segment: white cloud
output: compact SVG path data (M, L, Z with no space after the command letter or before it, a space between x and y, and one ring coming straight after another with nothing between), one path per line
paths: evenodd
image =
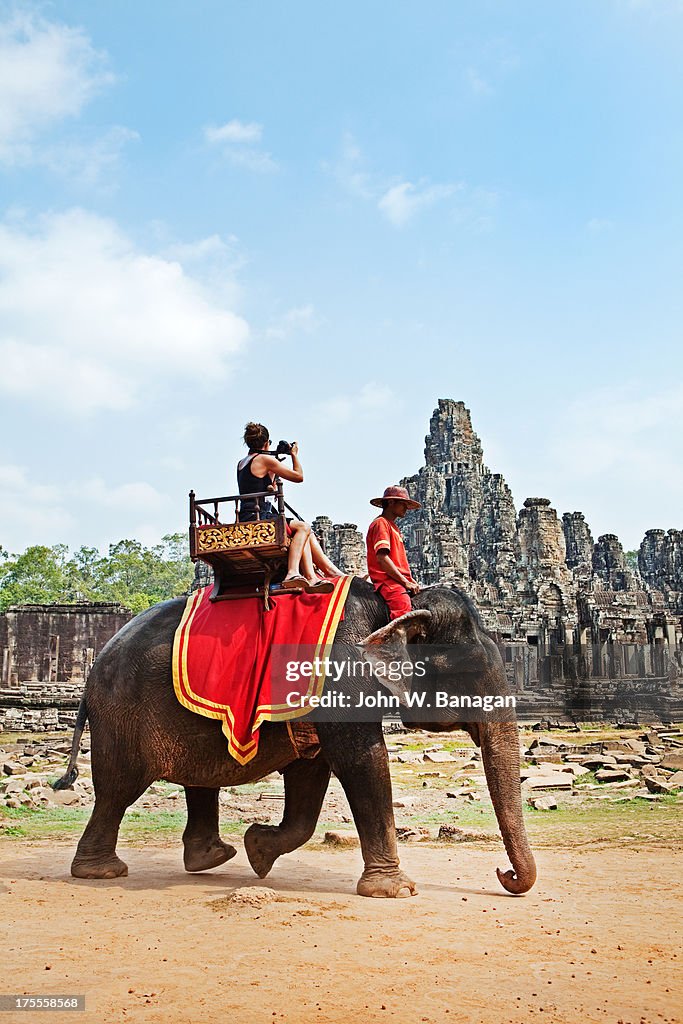
M36 159L35 142L42 133L66 119L78 117L87 102L99 91L115 79L107 69L104 56L95 50L84 30L46 21L35 13L16 13L0 24L0 162L7 164L25 164Z
M601 234L609 232L614 226L614 222L606 218L591 218L586 225L588 232L592 234Z
M343 190L354 196L367 200L374 199L379 186L373 183L372 177L365 167L365 160L361 150L353 136L348 132L343 135L340 156L334 163L323 162L323 168L331 174Z
M247 342L248 324L218 301L212 291L185 271L181 263L140 250L111 220L78 209L44 217L35 226L19 222L0 224L0 364L0 392L54 406L76 415L104 409L123 409L134 403L144 389L170 378L194 378L205 384L224 380L233 356Z
M218 147L223 155L234 164L244 166L253 171L263 173L275 171L278 166L271 154L258 146L263 137L263 126L255 122L244 122L234 119L221 126L205 126L204 131L205 141L214 147Z
M381 213L396 227L402 227L415 217L419 212L432 206L441 201L450 197L464 186L453 184L448 185L416 186L411 182L407 181L391 187L382 195L378 202L378 207Z
M518 453L526 448L518 443L498 458L519 502L527 495L539 493L539 481L543 481L540 493L548 496L559 513L578 510L584 512L594 535L615 531L627 548L637 547L647 528L682 528L683 480L679 468L683 461L683 384L677 383L651 387L645 379L637 385L596 389L565 403L558 401L542 435L532 439L535 459L521 458Z
M25 468L12 464L0 465L0 547L13 553L23 551L27 545L56 543L60 536L75 524L74 518L64 506L59 488L33 483L29 478ZM46 541L46 537L54 538Z
M365 159L360 148L351 134L347 133L343 136L340 159L333 163L324 163L323 167L332 175L344 191L353 197L374 203L379 211L394 227L401 228L414 219L417 215L440 202L450 199L457 193L467 194L468 190L464 183L431 183L424 178L416 184L408 180L399 181L387 179L384 175L371 173L367 168ZM469 190L471 196L475 190Z
M468 67L465 72L465 79L471 91L477 95L492 95L494 90L488 80L484 78L482 74L474 67Z
M162 494L149 484L145 482L135 482L112 486L97 476L72 489L80 498L102 507L126 509L135 506L137 515L141 512L155 512L162 508L170 502L168 496Z
M116 540L129 535L145 543L157 543L166 529L164 524L177 522L177 510L172 499L146 482L110 483L99 477L83 480L66 480L55 486L32 482L24 467L13 464L0 464L0 546L10 552L20 552L32 544L52 544L71 541L73 547L96 540L91 531L89 536L83 536L84 517L91 524L97 524L97 535L112 529L110 519L116 520L112 535ZM69 510L77 502L78 520Z
M42 145L40 152L33 153L33 162L46 167L52 172L80 185L103 187L108 191L115 187L111 172L120 159L124 147L129 143L139 139L138 133L121 126L113 126L92 139L69 138L54 144Z
M247 123L234 119L221 126L217 127L208 126L205 130L205 137L209 143L256 143L261 141L263 132L263 126L255 122Z
M400 406L400 402L389 387L373 382L368 382L356 394L332 396L323 403L314 406L314 414L327 425L334 424L338 425L358 418L370 420L378 419L391 410L397 410Z
M296 333L312 333L319 327L321 322L317 317L313 306L310 304L293 308L289 310L271 324L265 331L265 337L269 340L282 340Z

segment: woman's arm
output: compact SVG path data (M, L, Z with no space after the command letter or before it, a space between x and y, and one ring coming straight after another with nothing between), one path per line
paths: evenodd
M286 468L276 457L266 454L258 455L253 461L252 466L258 462L258 468L265 468L267 474L272 474L280 477L284 480L296 483L303 482L304 477L302 468L298 458L298 445L294 444L291 451L292 461L292 469Z

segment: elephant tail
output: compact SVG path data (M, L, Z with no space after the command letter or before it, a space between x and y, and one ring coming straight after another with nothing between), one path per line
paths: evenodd
M56 791L70 788L77 778L79 774L77 763L77 759L80 751L80 741L88 716L88 712L85 697L83 693L79 707L73 735L70 757L66 772L63 777L52 784L52 789Z

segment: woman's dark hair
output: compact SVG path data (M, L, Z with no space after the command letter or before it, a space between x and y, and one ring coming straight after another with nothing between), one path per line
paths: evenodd
M263 449L269 440L269 433L267 429L264 425L253 422L248 422L245 427L244 436L244 442L248 447L250 451L259 450Z

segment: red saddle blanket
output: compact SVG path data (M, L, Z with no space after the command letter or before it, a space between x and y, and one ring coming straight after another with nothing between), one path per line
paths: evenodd
M282 657L276 657L277 671L273 672L273 650L279 655L293 650L307 660L325 657L325 650L333 643L338 625L343 617L344 607L352 577L347 575L335 581L334 592L328 595L271 595L272 608L266 612L260 599L247 598L213 603L209 601L210 587L203 588L190 595L175 635L173 649L173 679L176 696L183 706L203 716L221 720L231 755L241 764L247 764L258 752L259 728L263 721L284 721L308 714L310 707L293 707L284 700L286 690L320 697L325 683L324 665L299 682L284 684Z

